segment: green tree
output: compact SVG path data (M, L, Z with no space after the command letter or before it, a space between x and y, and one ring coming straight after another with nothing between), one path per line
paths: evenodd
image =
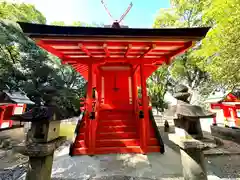
M0 88L5 89L7 84L12 89L16 89L20 88L25 91L30 98L34 98L37 93L41 93L41 89L46 86L52 86L58 89L59 96L56 98L57 104L63 113L64 116L71 116L79 110L79 100L83 95L83 87L85 83L84 79L73 69L70 66L62 65L59 59L40 48L31 40L25 36L18 25L12 21L22 20L10 14L6 17L9 20L0 20L0 33L1 37L0 46ZM43 23L41 21L35 22L35 15L32 20L30 15L25 21L28 22ZM22 6L19 3L17 7ZM25 7L29 7L28 5L24 6ZM23 14L22 16L28 17ZM38 16L44 16L40 14ZM30 10L31 12L31 5Z
M61 26L65 26L65 22L63 21L54 21L50 23L52 24L51 25Z
M239 36L240 26L240 5L239 0L230 0L226 1L218 0L212 0L208 7L203 14L203 20L208 23L209 22L213 23L213 27L206 37L203 41L201 48L196 52L196 56L202 57L201 61L198 61L198 65L204 70L210 72L214 79L216 81L230 88L233 88L240 85L240 59L239 61L240 53L240 48L239 50L240 42Z
M158 68L158 70L153 73L148 79L147 81L148 91L150 98L151 98L152 106L154 106L159 110L162 112L163 112L166 105L164 102L164 97L169 85L171 84L168 78L166 77L169 77L168 65L163 65L162 66Z
M54 21L50 23L51 25L64 26L76 26L91 27L100 27L103 25L99 25L96 23L89 24L79 21L75 21L70 24L68 24L63 21Z
M159 14L156 19L154 23L153 27L157 28L164 27L170 28L175 27L173 28L180 27L196 27L205 26L202 20L202 15L206 7L206 0L205 2L198 0L171 0L172 7L168 9L160 10ZM170 68L170 74L175 80L177 82L186 84L192 91L197 90L201 87L202 83L209 82L210 77L206 71L200 68L197 63L201 57L197 56L194 56L192 50L189 51L182 55L175 58L175 60Z
M0 3L0 18L9 20L16 21L28 22L45 24L46 23L46 19L34 6L34 5L22 3L12 3L5 1L1 2Z

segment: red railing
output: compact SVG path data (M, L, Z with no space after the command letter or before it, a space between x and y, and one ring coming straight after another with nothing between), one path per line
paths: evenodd
M96 132L98 124L99 117L100 101L99 103L98 99L93 99L92 102L92 112L89 112L87 108L87 104L88 105L85 98L81 98L82 102L79 102L83 105L81 109L85 111L85 115L83 120L84 120L86 124L85 125L86 127L84 133L84 139L86 146L88 149L90 154L94 153L95 149L96 136ZM92 116L94 117L89 117Z

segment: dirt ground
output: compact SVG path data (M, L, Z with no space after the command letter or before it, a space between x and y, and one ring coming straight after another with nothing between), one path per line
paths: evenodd
M166 153L162 155L157 153L150 154L146 156L144 155L125 154L105 155L89 157L90 156L69 157L68 154L69 143L66 143L60 150L55 153L52 175L54 180L103 180L151 180L158 180L183 179L182 174L182 169L178 147L168 140L168 133L164 133L161 129L161 134L166 147ZM205 157L209 178L214 180L221 179L232 179L240 180L240 153L238 154L221 154L209 155ZM0 180L23 180L26 170L28 158L19 154L8 152L6 156L0 158ZM0 138L9 135L16 141L22 141L24 136L24 131L19 129L8 132L0 133ZM237 145L235 149L240 151L239 147ZM228 147L232 147L231 141Z

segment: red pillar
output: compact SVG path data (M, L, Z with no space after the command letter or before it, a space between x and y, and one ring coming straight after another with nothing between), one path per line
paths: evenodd
M87 141L88 147L88 153L91 154L93 153L92 140L92 136L93 128L92 130L93 126L92 128L93 124L92 121L89 117L89 116L92 111L92 84L93 74L92 76L93 71L92 64L89 64L88 67L88 78L87 95L87 124L88 130L87 128L86 133L88 133L88 137Z
M141 64L140 67L141 85L142 101L142 105L143 109L144 117L142 120L142 147L143 153L147 153L148 142L149 138L149 117L148 106L147 91L146 78L144 72L144 64Z
M132 77L131 75L132 81L132 100L134 109L135 117L136 115L136 120L138 120L138 105L137 107L138 103L137 105L138 101L137 103L138 97L137 86L136 75L136 71L133 70L132 73ZM139 127L139 121L136 122Z
M96 90L97 89L98 96L98 100L99 106L101 104L102 94L102 77L99 69L97 69L97 73L96 78L97 86Z

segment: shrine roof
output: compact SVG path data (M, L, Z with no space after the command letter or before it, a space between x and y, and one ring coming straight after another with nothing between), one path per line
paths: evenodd
M209 29L209 27L191 28L172 28L156 29L158 28L152 29L122 28L117 29L113 28L91 27L87 27L65 26L45 25L41 24L34 24L30 23L18 22L25 34L32 38L60 37L79 37L83 36L84 38L91 37L101 37L105 38L110 37L126 37L149 38L158 38L171 39L200 40L205 36Z
M193 46L195 42L201 40L205 36L209 29L208 27L194 28L162 29L146 29L124 28L113 28L91 27L77 27L59 26L35 24L19 22L19 24L23 30L24 33L35 41L37 45L60 58L62 62L70 64L87 80L88 72L88 64L90 63L94 64L109 63L126 63L134 65L142 64L146 64L145 72L147 77L151 75L162 63L170 64L172 58L184 52L188 49Z

